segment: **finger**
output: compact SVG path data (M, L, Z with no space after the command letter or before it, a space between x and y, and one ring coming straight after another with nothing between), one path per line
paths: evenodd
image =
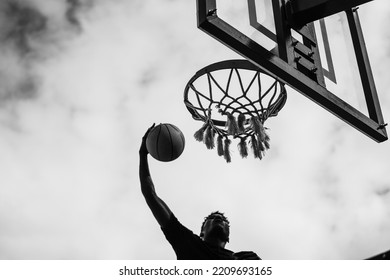
M155 126L155 123L152 123L154 124L150 127L149 127L148 131L152 130Z
M146 139L151 130L155 127L155 123L152 123L154 124L150 127L148 129L144 135L143 138L143 140L147 140Z

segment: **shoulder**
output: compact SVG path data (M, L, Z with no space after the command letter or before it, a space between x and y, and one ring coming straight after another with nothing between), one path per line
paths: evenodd
M182 236L182 235L186 235L191 234L189 235L194 235L193 232L183 225L182 224L172 212L167 223L163 226L161 228L167 238L172 237L178 238Z
M234 258L238 260L261 260L261 259L255 252L251 251L241 251L233 254Z

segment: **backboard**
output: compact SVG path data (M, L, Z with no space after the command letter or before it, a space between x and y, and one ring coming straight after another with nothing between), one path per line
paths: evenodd
M357 6L372 0L352 0L348 1L328 0L197 0L197 13L198 27L236 52L275 78L288 85L312 100L355 128L378 142L382 142L388 139L384 122L359 19Z

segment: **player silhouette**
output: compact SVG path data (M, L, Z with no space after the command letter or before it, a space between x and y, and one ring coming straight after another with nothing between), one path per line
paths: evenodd
M149 169L148 158L148 152L146 146L146 139L150 131L154 125L147 130L143 137L141 146L139 152L140 159L139 174L142 193L148 205L161 228L166 238L173 248L176 254L178 260L207 260L228 259L235 260L239 259L252 260L260 260L259 256L255 253L251 251L243 251L235 253L225 248L226 243L229 242L230 225L228 219L219 211L214 212L207 216L203 222L201 227L201 231L199 236L195 234L190 230L181 224L163 200L156 193Z

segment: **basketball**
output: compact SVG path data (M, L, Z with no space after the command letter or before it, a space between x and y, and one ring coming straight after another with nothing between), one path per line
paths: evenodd
M166 162L172 161L178 158L182 153L184 149L185 143L185 139L183 134L179 128L172 124L164 123L165 124L160 124L155 127L150 131L146 140L146 145L147 149L151 156L157 160L161 161Z

